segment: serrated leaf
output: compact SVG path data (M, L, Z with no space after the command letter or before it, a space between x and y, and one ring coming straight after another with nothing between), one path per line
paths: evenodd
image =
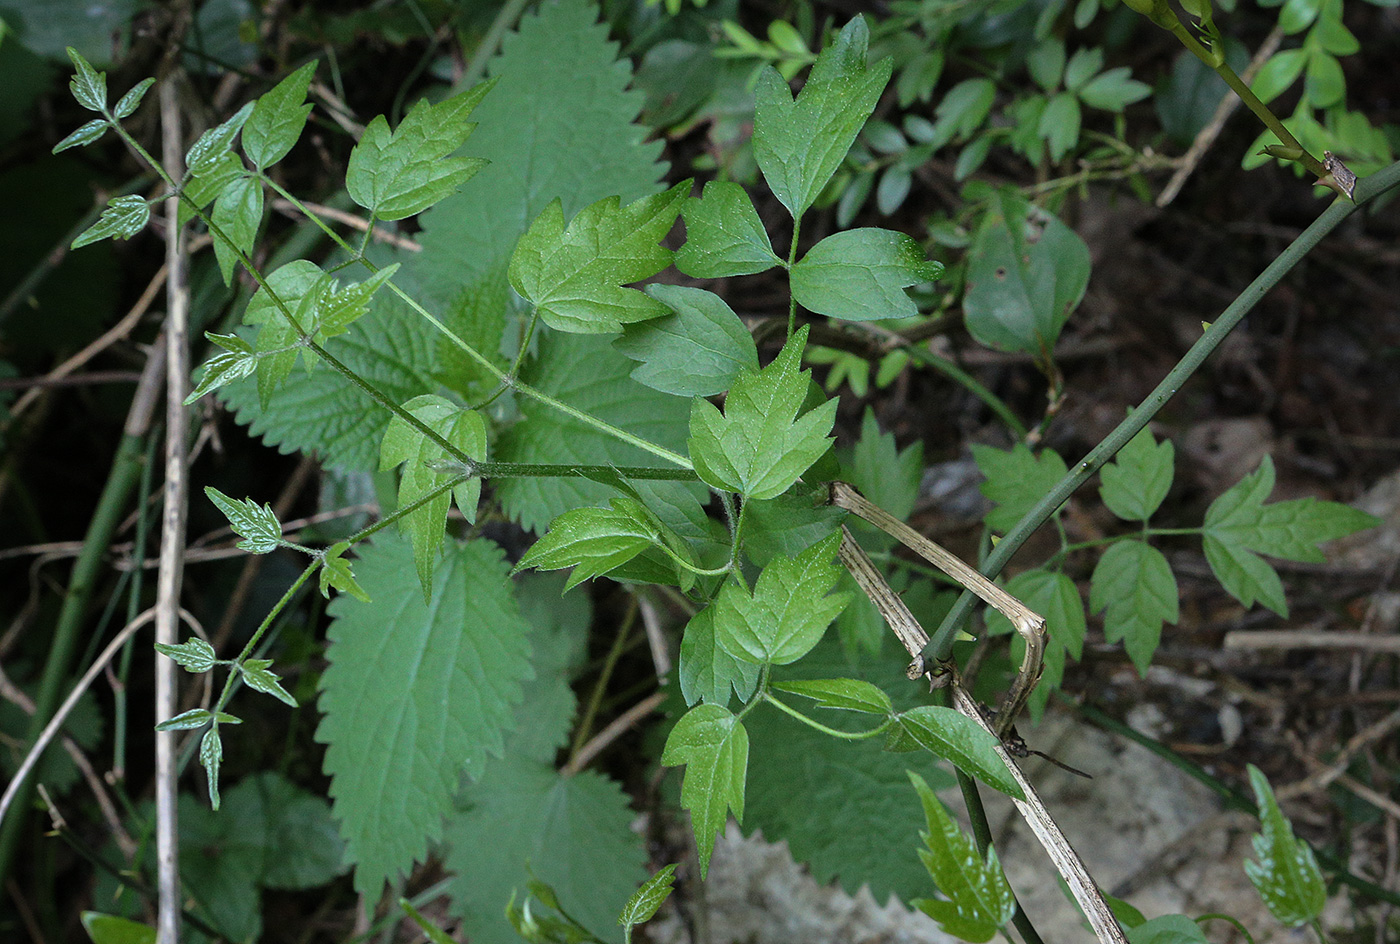
M708 606L692 617L685 629L679 652L679 671L681 690L688 707L702 701L723 706L728 706L732 691L742 702L751 697L756 689L760 667L752 663L735 658L717 643L714 628L715 606Z
M634 816L627 795L610 779L589 771L562 777L549 763L515 757L488 765L482 778L464 789L443 831L449 846L446 865L456 874L449 884L450 912L462 918L464 935L475 944L518 944L519 940L503 913L514 892L538 891L563 908L592 934L610 942L621 938L615 918L645 874L646 856L641 837L628 828Z
M292 148L300 136L313 106L303 101L319 62L312 60L286 77L272 89L259 97L243 129L242 144L244 152L257 169L263 170L281 160Z
M196 208L204 209L233 181L246 175L246 168L236 154L226 151L204 167L200 173L194 174L185 182L178 212L178 222L183 226L197 215Z
M154 729L160 731L190 730L201 727L213 720L214 714L206 709L198 708L188 710L157 724Z
M681 807L690 810L702 881L706 875L715 839L724 826L730 808L740 822L743 818L748 757L748 736L744 725L725 707L713 704L700 704L690 709L676 724L668 736L661 760L665 766L686 766L681 793Z
M194 142L186 153L185 161L188 172L196 176L204 176L225 160L234 139L252 112L255 103L248 102L233 115L222 123L207 130Z
M257 357L250 352L225 352L212 356L203 366L203 372L200 379L184 402L186 406L191 405L208 393L235 381L251 375L257 370Z
M753 141L754 157L772 191L796 220L810 207L840 165L887 84L892 71L892 59L884 59L871 68L867 64L869 30L862 16L856 16L845 26L833 44L821 53L795 102L785 79L769 66L758 75Z
M1010 921L1015 911L1015 898L997 859L995 849L989 849L985 860L979 852L975 841L960 829L922 777L910 771L909 777L918 794L924 811L927 830L921 834L926 847L918 852L932 879L948 900L919 899L910 903L935 920L945 933L961 940L980 943L990 940L1003 925Z
M210 644L197 637L193 637L178 645L165 644L157 642L153 645L157 651L169 657L188 671L197 674L209 671L219 661L216 652Z
M1025 799L1022 789L1012 777L1005 763L996 751L997 740L971 719L950 708L924 705L908 710L898 715L898 723L907 735L935 755L951 762L972 776L1017 799Z
M146 93L154 83L156 79L148 77L129 90L118 102L113 109L113 116L119 120L133 114L139 107Z
M1319 563L1325 560L1319 544L1374 526L1378 519L1344 504L1319 500L1313 497L1263 504L1272 491L1275 479L1272 459L1265 455L1259 467L1214 501L1207 511L1203 528L1203 540L1207 561L1224 588L1248 607L1257 600L1284 618L1289 613L1277 573L1258 555L1264 554L1289 560Z
M690 277L708 279L760 273L784 262L773 251L769 237L748 194L741 185L728 181L710 181L705 184L700 198L687 198L680 211L686 225L686 242L675 254L675 267Z
M129 238L142 230L149 220L150 210L147 200L137 195L127 195L110 198L98 221L73 240L69 248L76 249L109 238Z
M222 239L215 238L214 247L217 261L226 286L231 284L232 277L239 260L239 253L246 255L252 250L263 215L264 199L261 181L252 177L240 177L226 184L215 201L210 220L232 241L232 247Z
M923 469L923 444L917 440L899 451L893 433L882 433L873 410L867 407L863 416L860 435L851 453L850 480L864 496L896 518L903 520L912 512L918 496Z
M1037 457L1025 444L1019 443L1008 451L973 443L971 450L979 469L986 478L980 487L982 494L998 505L985 516L988 528L1001 532L1009 531L1048 492L1068 473L1065 463L1054 450L1044 448Z
M99 118L87 122L69 134L53 147L51 154L57 154L72 147L85 146L99 139L111 124L106 118Z
M1167 561L1160 551L1140 540L1120 540L1107 549L1096 566L1091 580L1090 605L1093 612L1104 612L1104 631L1107 642L1124 641L1125 648L1141 675L1145 674L1160 641L1164 621L1175 624L1179 617L1177 584Z
M734 578L724 585L714 605L716 642L734 658L757 664L785 664L796 661L813 648L850 598L849 593L830 594L842 570L832 562L841 536L834 533L792 558L780 555L769 562L760 575L752 593Z
M623 908L617 922L625 928L626 940L630 940L630 928L650 920L664 902L671 895L676 864L669 864L657 872L638 889Z
M1061 92L1050 97L1037 123L1037 132L1046 141L1051 161L1058 162L1078 144L1081 125L1081 113L1078 101L1072 92Z
M346 542L341 542L328 550L322 564L322 568L319 575L319 588L323 597L329 599L331 587L341 592L346 593L362 603L370 603L371 599L354 578L350 563L341 556L350 548Z
M848 320L863 321L907 317L917 314L917 308L904 289L914 285L935 280L943 274L943 264L927 259L922 249L914 239L904 234L878 228L864 228L839 232L823 239L792 267L790 276L793 295L798 304L814 312Z
M1258 768L1250 763L1248 771L1259 809L1262 832L1251 838L1257 860L1245 860L1244 869L1270 911L1280 922L1294 928L1315 921L1321 914L1326 901L1326 888L1312 849L1293 835L1292 826L1281 812L1267 779Z
M969 254L964 303L966 326L980 344L1006 351L1026 353L1036 358L1049 359L1064 324L1085 293L1091 266L1089 251L1082 238L1052 214L1032 204L1014 190L1004 189L994 192Z
M397 497L400 508L412 505L453 478L455 473L440 467L456 461L446 450L400 417L394 416L382 440L380 468L386 471L402 465ZM481 477L473 476L449 493L444 492L399 520L400 526L412 541L415 563L426 602L431 592L433 571L443 540L447 513L452 497L469 523L474 523L481 489ZM405 410L471 459L483 462L487 456L487 435L485 421L478 412L463 409L442 397L430 394L417 397L402 405Z
M221 802L219 781L223 751L218 722L216 720L205 733L201 741L199 753L199 762L206 772L208 796L212 810L219 810Z
M280 677L269 670L273 660L267 659L248 659L239 664L239 671L245 683L254 690L271 695L291 707L298 707L296 700L280 685Z
M758 355L752 336L739 317L718 295L699 288L652 283L646 293L670 309L670 314L636 324L625 325L623 336L613 342L615 348L629 358L641 363L630 372L633 379L654 389L680 396L711 396L729 389L741 370L758 370Z
M250 499L240 501L230 498L212 487L206 486L205 494L219 509L229 521L232 530L246 540L238 542L237 547L255 554L268 553L280 546L282 538L280 523L270 506L265 503L260 507Z
M76 101L87 110L98 112L105 110L107 97L106 90L106 72L97 72L78 51L69 45L66 51L75 68L75 73L70 80L69 87Z
M892 703L885 691L870 683L859 679L839 678L788 681L774 685L774 689L804 696L815 700L820 707L876 714L886 714L892 711Z
M625 496L612 498L610 509L590 507L567 512L552 521L549 530L522 556L516 567L516 571L532 567L542 570L573 569L565 586L566 591L584 580L607 574L651 547L663 545L662 525L640 502Z
M689 448L698 476L709 485L756 499L772 498L786 491L829 447L837 402L831 400L797 418L806 397L810 379L799 365L808 330L805 324L787 343L777 358L761 371L746 371L739 376L726 398L724 414L703 398L692 401Z
M482 158L451 157L477 126L467 118L494 84L488 80L432 106L425 99L417 102L392 133L383 115L373 118L349 158L345 185L351 198L380 220L393 221L417 214L446 197L481 169L487 162Z
M1157 444L1149 428L1144 428L1117 453L1115 460L1102 468L1100 495L1106 506L1119 518L1128 521L1147 521L1161 504L1170 489L1174 474L1174 447L1169 439Z
M360 548L359 580L376 603L360 605L343 596L330 601L329 665L320 681L322 720L315 737L327 746L325 769L332 779L330 791L349 859L356 864L356 888L377 895L384 881L408 869L436 841L463 768L480 770L488 755L499 755L529 667L528 645L519 629L521 621L500 549L484 539L453 545L438 565L431 608L423 603L408 544L390 535Z
M666 306L637 290L620 287L653 276L670 264L672 252L658 244L671 228L692 186L688 179L659 194L643 197L623 208L618 197L606 197L584 208L565 226L561 200L548 205L517 244L507 273L514 289L537 307L544 322L559 330L580 333L613 333L624 325L667 314Z

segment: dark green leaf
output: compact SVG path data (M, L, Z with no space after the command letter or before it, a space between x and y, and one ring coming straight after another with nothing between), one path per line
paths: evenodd
M73 240L69 248L76 249L107 238L129 238L142 230L149 220L150 212L149 205L145 199L137 195L127 195L111 198L98 221Z
M873 410L868 406L863 416L860 437L851 453L850 480L864 496L896 518L903 520L911 513L918 496L923 469L923 443L917 440L901 451L897 447L894 434L881 432Z
M221 801L219 780L223 751L218 722L216 720L205 733L201 741L199 753L199 762L206 772L208 796L213 810L219 810Z
M1262 832L1252 838L1257 861L1245 860L1245 871L1273 916L1286 925L1295 927L1317 921L1326 902L1326 888L1312 849L1294 836L1291 825L1281 812L1268 781L1258 768L1250 763L1248 771L1259 809Z
M318 63L313 60L286 77L272 89L259 97L249 118L243 129L242 142L243 151L256 168L262 170L280 161L292 148L300 136L313 105L303 102Z
M271 695L291 707L298 707L296 700L280 685L280 677L269 670L273 660L267 659L248 659L239 664L239 670L245 683L252 689Z
M623 908L617 922L628 930L628 937L630 941L630 927L649 921L671 893L676 864L669 864L657 872L642 885Z
M107 119L99 118L87 122L71 133L54 146L51 153L56 154L73 147L87 145L99 139L111 124Z
M1090 605L1093 612L1104 612L1104 631L1107 642L1124 641L1125 647L1140 674L1144 675L1160 642L1163 622L1175 623L1179 617L1177 585L1167 560L1160 552L1142 540L1120 540L1106 550L1095 569L1091 580Z
M98 112L105 110L107 98L105 78L105 72L97 72L78 51L69 45L67 53L75 68L75 73L70 80L70 89L76 101L88 110Z
M209 671L218 661L216 652L209 643L197 637L193 637L178 645L171 645L158 642L154 644L156 650L172 659L188 671L196 674Z
M864 228L836 233L822 240L794 265L791 271L791 290L797 302L811 311L848 320L877 320L917 315L917 307L902 289L939 278L944 270L942 264L928 259L917 242L908 235L878 228Z
M549 531L522 556L515 570L533 567L542 570L573 569L565 586L566 591L584 580L610 573L651 547L666 547L689 563L694 564L687 544L640 501L626 495L613 498L609 509L589 507L566 512L551 523ZM683 570L679 577L683 586L688 588L691 572Z
M117 120L127 117L136 111L148 90L155 82L155 78L146 78L131 89L118 101L113 110L113 115Z
M686 765L681 794L681 806L690 810L702 881L706 874L715 839L725 823L728 810L733 809L736 818L742 822L748 761L748 737L744 725L724 707L712 704L700 704L689 710L677 723L668 736L661 762L668 766Z
M1101 474L1100 496L1110 511L1125 521L1147 521L1165 498L1171 486L1174 474L1174 449L1170 439L1157 444L1149 428L1144 428L1118 452L1113 462L1103 467Z
M938 706L920 706L901 713L898 717L899 724L907 735L937 756L953 763L968 774L1017 799L1025 799L1021 788L1012 777L1005 763L996 751L997 740L975 722L950 708Z
M204 176L214 169L220 162L224 161L232 142L253 110L254 103L249 102L226 121L208 130L193 143L186 154L185 161L188 172L196 176Z
M701 198L688 198L680 210L687 228L687 241L675 255L675 266L682 272L695 278L719 278L763 272L784 262L773 252L768 235L747 193L739 184L726 181L710 181L705 184Z
M763 568L752 593L733 577L722 589L714 607L716 642L735 658L757 664L785 664L796 661L812 649L851 597L846 593L830 594L842 570L832 563L841 536L834 533L793 558L777 556Z
M279 547L282 539L280 523L270 506L266 503L260 507L250 499L239 501L230 498L212 487L205 486L205 494L228 519L233 530L245 539L236 546L241 549L257 554L267 553Z
M1038 457L1023 444L1018 443L1012 450L1006 451L978 444L972 446L972 452L979 469L987 479L980 487L981 493L998 505L986 515L987 526L998 532L1007 532L1067 474L1067 467L1057 453L1050 449L1043 449Z
M750 333L738 316L718 295L699 288L661 284L647 286L647 294L671 309L672 314L624 327L624 335L614 342L614 347L632 360L642 362L630 372L633 379L654 389L680 396L711 396L728 390L741 370L758 370L757 349Z
M251 252L263 214L264 200L261 181L251 177L239 177L228 183L216 198L211 216L212 222L233 242L232 246L217 237L214 242L215 254L226 285L230 285L234 271L239 261L239 253L246 255Z

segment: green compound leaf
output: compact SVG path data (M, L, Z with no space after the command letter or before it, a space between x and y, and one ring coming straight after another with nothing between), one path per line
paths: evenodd
M129 238L142 230L149 220L150 208L146 200L138 195L127 195L110 198L98 221L73 240L69 248L76 249L109 238Z
M710 605L692 617L685 629L679 652L679 671L682 694L688 707L701 701L722 706L728 706L731 690L742 701L747 701L754 693L760 673L760 666L734 657L717 643L714 622L717 608Z
M1008 531L1048 492L1067 474L1067 467L1059 455L1051 449L1043 449L1037 457L1026 445L1018 443L1013 449L1006 451L979 444L972 445L972 452L979 469L987 479L980 487L982 494L998 505L986 515L986 525L999 533Z
M848 320L861 321L907 317L917 315L917 308L904 289L910 286L939 279L943 272L943 264L927 259L917 241L905 234L877 228L863 228L836 233L823 239L791 268L791 288L797 303L814 312Z
M643 197L622 208L619 197L606 197L586 207L565 227L561 199L549 204L517 244L507 273L512 287L535 306L546 323L559 330L580 333L614 333L624 325L665 315L668 307L637 290L622 288L622 284L640 281L661 271L671 262L672 252L657 243L669 232L692 185L688 179L660 194Z
M962 831L924 780L917 774L908 772L921 801L928 830L921 834L927 848L919 850L919 855L932 879L948 900L918 899L910 903L935 920L944 932L956 938L977 944L990 940L1015 914L1015 900L993 848L983 859L972 837Z
M969 255L964 305L967 328L981 344L1006 351L1025 353L1047 361L1063 327L1087 287L1091 264L1089 250L1081 238L1054 215L1028 202L1015 191L1003 189L994 193Z
M254 690L271 695L291 707L298 707L296 700L280 685L280 677L269 670L273 660L267 659L249 659L239 664L239 670L245 683Z
M1075 582L1063 573L1045 571L1037 568L1019 573L1005 583L1005 590L1032 610L1044 616L1047 622L1047 638L1041 679L1027 704L1033 720L1038 720L1043 712L1052 691L1058 688L1063 676L1067 655L1080 660L1087 629L1084 604ZM1008 619L995 611L989 611L986 618L989 632L997 634L1013 634L1015 630ZM1025 645L1018 635L1012 641L1012 657L1019 662Z
M726 181L710 181L704 185L701 198L687 198L681 210L687 231L687 241L675 255L675 265L682 272L694 278L708 279L760 273L784 262L773 251L769 237L748 194L740 184Z
M212 222L232 241L232 245L217 237L214 241L215 255L226 286L230 284L241 253L245 255L251 252L263 216L264 198L261 181L251 177L237 177L229 182L217 195L211 216Z
M177 645L154 643L156 651L170 658L189 672L197 674L209 671L218 661L216 652L209 643L196 637Z
M734 658L756 664L787 664L795 661L811 650L850 600L850 594L845 592L828 595L836 584L842 570L832 563L841 535L834 533L792 558L778 555L763 568L752 594L734 578L724 585L714 606L715 633L718 644Z
M1248 607L1257 601L1285 618L1289 612L1277 572L1258 555L1264 554L1289 560L1318 563L1326 560L1319 544L1374 526L1378 519L1344 504L1319 500L1313 497L1263 504L1274 487L1275 475L1271 458L1266 456L1257 470L1246 476L1212 503L1205 516L1203 543L1208 562L1224 588Z
M280 523L270 506L266 503L260 507L250 499L239 501L231 498L211 487L206 486L205 494L219 509L229 521L233 531L245 539L236 546L253 554L268 553L281 545L282 537Z
M447 156L460 147L477 125L467 119L494 83L487 81L432 106L424 99L416 103L393 133L383 115L373 118L351 154L347 167L346 188L352 199L380 220L393 221L417 214L445 198L484 166L484 159Z
M679 396L712 396L728 390L741 371L759 369L758 355L752 336L739 317L718 295L699 288L661 284L647 286L647 294L670 309L671 314L625 327L623 336L614 341L614 347L630 359L642 362L630 372L633 379L651 388Z
M768 499L784 493L829 447L837 402L829 400L798 418L810 384L809 373L800 369L800 358L809 328L804 325L787 343L777 358L761 371L744 371L726 397L724 415L705 399L692 401L689 450L700 478L713 487L742 494L747 498Z
M264 170L284 158L300 137L313 106L304 101L318 62L314 61L307 63L281 81L271 90L259 97L243 129L242 147L249 160L260 170Z
M57 154L73 147L85 146L99 139L105 132L111 124L106 118L101 118L88 121L72 132L52 148L51 154Z
M819 706L833 709L875 714L889 714L893 709L892 702L884 691L871 683L858 679L841 678L788 681L774 685L774 689L804 696L815 700Z
M1174 473L1174 447L1169 439L1157 444L1149 428L1144 428L1119 451L1114 461L1103 467L1101 474L1100 496L1111 512L1124 521L1147 521L1165 498L1172 484Z
M1291 825L1281 812L1267 779L1258 768L1250 763L1248 771L1259 808L1262 831L1251 839L1258 861L1246 860L1243 867L1271 913L1283 924L1294 927L1315 921L1321 914L1326 901L1326 888L1312 849L1294 836Z
M382 441L380 467L383 472L404 464L398 487L398 504L400 508L409 506L445 484L456 474L444 468L446 464L460 464L439 445L403 419L396 415L391 421ZM469 523L474 523L481 489L481 478L473 476L448 493L444 492L399 520L400 526L412 541L415 562L425 601L430 597L434 565L443 541L446 518L452 498ZM402 405L405 410L471 459L481 461L487 458L487 435L485 422L477 411L464 410L442 397L424 394Z
M69 45L66 51L75 68L75 73L70 80L70 90L77 102L89 111L100 112L105 108L107 97L105 72L97 72L78 51Z
M335 814L348 845L347 859L356 864L356 888L377 896L384 882L405 871L437 841L463 769L482 769L488 755L500 756L524 679L530 674L529 649L501 550L484 539L453 545L438 565L431 608L423 602L407 541L389 536L361 548L358 579L376 602L362 605L342 596L330 601L329 665L320 681L322 720L315 737L327 746L325 762Z
M661 760L665 766L686 765L681 794L681 806L690 810L702 881L706 875L715 839L724 826L728 810L733 809L737 821L743 818L748 757L748 736L745 727L727 708L713 704L700 704L689 710L677 723L668 736Z
M1119 541L1106 549L1091 577L1090 605L1093 612L1104 612L1104 631L1107 642L1124 641L1126 650L1140 674L1144 676L1160 641L1164 621L1175 624L1179 617L1177 583L1166 559L1160 552L1143 541L1129 539Z
M1077 91L1080 100L1091 107L1114 112L1120 112L1128 105L1147 97L1153 89L1145 83L1130 78L1132 68L1124 66L1107 70L1094 77Z
M797 220L813 203L845 157L866 119L870 116L892 73L892 60L886 58L872 68L867 65L869 30L862 16L855 17L843 29L833 44L820 54L795 102L786 81L770 66L761 71L757 84L753 142L754 156L771 190Z
M899 724L905 734L927 750L957 766L970 775L1017 799L1024 799L1024 793L997 752L997 739L971 719L950 708L926 705L913 708L898 715Z
M641 886L623 908L617 922L624 927L625 942L631 940L631 927L644 923L652 918L663 903L671 895L676 864L669 864L657 872Z
M867 407L862 419L861 434L850 456L850 480L866 498L900 520L907 518L912 511L918 496L923 467L923 444L917 440L901 451L892 433L882 433L873 410Z
M634 816L627 796L614 781L590 771L562 777L550 763L514 756L488 765L481 779L463 790L445 825L444 836L448 842L447 865L455 874L449 885L450 911L463 919L464 937L477 944L520 944L504 912L508 901L529 889L544 901L562 906L588 931L607 942L621 939L615 919L645 874L646 856L642 838L629 828Z
M531 567L546 571L574 567L565 585L565 592L583 581L612 572L652 547L668 549L687 563L695 564L687 543L640 501L627 495L612 498L609 509L590 507L567 512L553 521L548 532L523 555L516 567L516 571ZM684 591L688 589L694 575L683 567L674 575Z

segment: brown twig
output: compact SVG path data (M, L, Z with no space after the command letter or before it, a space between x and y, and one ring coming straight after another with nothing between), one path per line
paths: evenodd
M571 776L579 772L595 757L620 736L660 706L665 700L666 696L664 692L656 692L630 708L611 722L579 748L579 749L561 769L561 776Z

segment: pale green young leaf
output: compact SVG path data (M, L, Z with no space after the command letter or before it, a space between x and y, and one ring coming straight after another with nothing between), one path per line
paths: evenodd
M239 671L245 683L254 690L271 695L291 707L298 707L296 700L280 685L280 677L269 670L273 660L267 659L247 659L239 664Z
M268 553L281 545L282 540L281 525L271 507L265 503L260 507L250 499L235 500L206 485L205 494L228 519L233 530L246 540L238 542L237 547L255 554Z
M319 589L324 598L329 599L331 587L363 603L370 603L371 599L355 579L350 562L344 559L343 554L350 548L347 542L341 542L327 550L319 576Z
M1037 124L1037 132L1046 142L1051 161L1058 162L1078 143L1081 125L1081 112L1078 101L1071 92L1060 92L1049 98Z
M787 490L830 447L836 404L832 399L798 417L809 387L809 373L800 369L800 358L809 328L804 325L787 343L777 358L761 371L743 371L726 397L724 414L707 401L698 398L692 402L689 448L698 476L709 485L756 499L774 498Z
M203 366L203 372L200 379L184 402L186 406L193 404L205 395L227 384L251 375L257 370L257 358L250 350L246 352L225 352L212 356Z
M652 283L646 293L669 308L671 314L625 327L623 336L614 341L614 347L629 358L641 363L630 372L633 379L654 389L680 396L711 396L728 390L741 371L759 369L757 349L750 333L738 316L718 295L700 288Z
M1024 799L1024 793L997 752L998 740L971 719L950 708L925 705L910 709L898 715L897 720L904 733L933 754L950 762L972 776L1016 799Z
M261 181L252 177L242 175L226 185L215 200L210 220L233 242L232 246L217 237L214 241L215 254L225 285L230 285L234 271L239 262L239 253L246 255L251 252L263 216L264 200Z
M644 923L652 918L663 903L671 895L676 864L669 864L657 872L642 885L638 889L619 914L618 923L624 927L625 941L631 941L631 927Z
M178 645L158 643L153 644L158 652L170 658L189 672L197 674L209 671L219 661L215 651L209 643L197 637L193 637Z
M437 840L463 770L483 770L488 755L499 756L530 668L529 649L501 550L484 538L453 545L438 564L431 607L423 602L408 543L385 534L369 545L359 545L358 578L375 603L361 604L341 595L330 602L329 664L320 681L322 720L315 737L327 746L325 766L341 832L348 842L347 859L356 864L356 888L377 897L385 881L408 870Z
M350 283L342 287L337 280L327 283L325 291L318 296L312 322L314 338L320 343L332 337L345 333L353 323L357 321L368 312L372 298L398 271L400 264L395 263L383 267L361 282Z
M53 147L51 154L57 154L73 147L85 146L99 139L112 124L105 117L88 121L72 132Z
M870 683L859 679L840 678L830 679L796 680L775 684L774 689L804 696L815 700L820 707L874 714L889 714L893 709L889 696L881 689Z
M760 74L757 86L753 142L754 156L772 192L797 219L813 204L845 157L866 119L870 116L892 73L892 61L886 58L871 68L867 63L869 30L862 16L854 17L843 29L833 44L821 53L795 102L783 76L768 66Z
M982 494L998 505L986 515L986 525L999 533L1008 531L1068 473L1065 463L1054 450L1046 448L1037 456L1024 444L1019 443L1008 451L978 444L971 446L973 457L986 480L980 487Z
M681 805L690 811L702 881L706 875L715 839L724 826L728 810L732 809L737 820L742 821L748 760L748 736L744 725L722 705L700 704L689 710L676 724L667 739L660 763L667 766L686 765L681 794Z
M1248 607L1257 600L1281 616L1287 616L1288 609L1277 573L1259 555L1267 555L1290 560L1317 563L1325 561L1320 544L1376 525L1377 518L1349 506L1312 497L1264 504L1275 483L1272 459L1266 455L1258 469L1244 478L1214 501L1207 511L1203 528L1204 551L1214 573L1226 590Z
M188 172L196 176L204 176L214 169L229 153L232 142L252 112L255 103L248 102L227 120L209 129L194 142L186 153L185 161Z
M649 195L623 207L618 197L606 197L584 208L565 226L562 204L559 199L548 205L517 244L508 272L512 287L538 309L544 322L559 330L580 333L613 333L626 324L666 315L667 306L637 290L620 287L653 276L670 264L672 252L658 244L671 228L692 186L688 179L661 194Z
M1113 462L1103 467L1101 474L1100 496L1107 508L1124 521L1147 521L1165 498L1172 484L1174 473L1174 447L1169 439L1157 444L1150 429L1144 428L1118 452Z
M823 239L791 268L791 290L798 304L814 312L848 320L863 321L907 317L917 314L917 308L904 289L911 286L938 279L943 273L943 264L927 259L920 245L908 235L878 228L863 228L836 233Z
M295 71L257 99L253 111L243 129L242 148L249 159L257 169L263 170L281 160L292 148L300 136L313 106L304 100L318 63L313 60Z
M1070 91L1077 91L1087 83L1102 67L1104 59L1103 50L1097 47L1079 48L1069 59L1064 76L1064 84Z
M1128 539L1116 542L1106 550L1096 566L1091 579L1090 606L1094 613L1104 612L1104 631L1107 642L1123 641L1127 652L1140 674L1144 675L1160 642L1164 622L1175 624L1179 617L1177 584L1166 558L1155 548L1143 541Z
M714 621L717 607L711 605L697 613L686 626L679 650L679 674L682 693L688 707L701 701L727 707L732 693L743 702L753 696L760 673L760 666L736 658L717 643Z
M192 730L203 726L213 720L214 714L206 709L198 708L188 710L155 725L154 730L159 731Z
M445 449L402 418L395 415L382 439L380 468L385 471L403 465L397 495L399 507L409 506L445 484L455 475L441 466L456 461ZM481 489L481 478L473 476L449 493L444 492L399 520L400 526L413 543L415 563L426 602L431 592L434 566L443 542L446 518L450 502L455 497L460 510L470 523L474 523ZM487 435L485 421L478 412L461 408L440 396L429 394L414 398L403 405L403 409L470 458L479 461L487 459Z
M1120 112L1128 105L1146 98L1153 90L1146 83L1130 78L1132 68L1124 66L1107 70L1094 77L1079 89L1077 93L1080 99L1088 106L1109 111Z
M417 214L448 196L486 164L481 158L451 157L477 126L468 116L495 83L488 80L433 106L423 99L416 103L393 133L382 115L372 119L350 156L346 174L346 188L352 199L380 220L393 221Z
M75 73L70 80L70 89L76 101L83 107L90 111L99 112L105 110L107 98L105 72L97 72L78 51L69 45L66 51L75 68Z
M1047 620L1047 635L1041 679L1027 703L1032 719L1037 721L1044 710L1052 691L1058 688L1063 676L1067 655L1080 660L1087 629L1084 604L1079 590L1074 581L1065 574L1036 568L1019 573L1006 582L1005 591ZM988 632L995 634L1011 634L1016 632L1008 619L995 611L988 611L986 618ZM1024 644L1017 635L1013 640L1013 658L1020 660Z
M918 899L910 903L935 920L945 933L964 941L983 942L990 940L1003 925L1010 921L1015 911L1015 898L997 859L995 850L990 848L985 858L981 855L973 838L962 831L921 776L911 771L909 775L922 803L927 829L922 835L926 848L919 850L919 855L934 882L948 900Z
M150 212L149 204L143 197L136 195L111 197L99 220L72 241L69 248L76 249L109 238L129 238L142 230L149 220Z
M119 120L133 114L139 107L146 93L154 83L156 79L148 77L129 90L118 102L113 109L113 116Z
M1273 916L1286 925L1294 927L1315 921L1321 914L1326 901L1326 888L1312 849L1294 836L1291 824L1281 811L1266 777L1251 763L1248 771L1259 809L1261 833L1251 837L1257 860L1245 860L1245 871Z
M734 658L757 664L787 664L795 661L811 650L850 599L849 593L830 594L842 570L832 563L841 535L833 534L793 557L777 556L763 568L752 593L735 578L726 583L714 605L716 641Z
M199 753L199 762L206 772L208 794L211 808L216 811L220 808L220 798L219 783L223 749L218 724L216 720L206 732L201 741Z
M549 531L524 554L516 566L516 571L531 567L546 571L573 567L565 587L566 591L581 582L610 572L649 548L660 545L662 540L659 524L639 502L624 496L612 498L611 508L586 507L567 512L551 521Z
M687 232L686 242L675 254L675 267L690 277L708 279L760 273L784 262L773 251L769 237L748 194L741 185L728 181L709 181L705 185L700 198L687 198L681 209Z

